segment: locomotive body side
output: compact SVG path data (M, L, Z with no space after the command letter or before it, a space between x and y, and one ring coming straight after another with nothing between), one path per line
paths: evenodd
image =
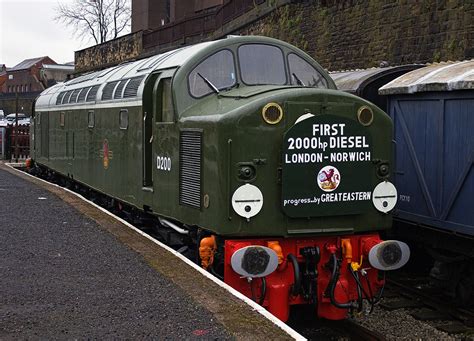
M377 269L389 270L407 263L408 251L403 242L381 242L376 232L391 226L391 211L396 201L396 190L390 183L392 124L390 118L374 105L354 96L338 92L326 72L303 52L283 42L264 37L236 37L214 42L200 44L78 78L43 94L37 101L34 129L35 162L124 203L157 216L162 224L184 234L195 235L201 265L212 272L218 272L222 279L251 298L255 290L261 291L260 303L282 320L287 320L290 304L316 304L318 316L341 320L365 298L374 304L375 293L383 284Z

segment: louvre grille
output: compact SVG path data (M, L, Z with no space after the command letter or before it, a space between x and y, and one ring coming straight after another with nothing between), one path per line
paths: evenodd
M119 82L117 81L113 81L115 82L110 82L106 84L103 90L102 95L102 100L108 100L112 99L112 97L114 90L116 86Z
M129 80L122 80L118 85L115 91L114 98L115 99L121 99L122 97L122 92L125 85L128 81Z
M192 130L194 131L181 131L180 140L180 173L179 196L180 205L185 205L200 209L201 207L201 178L202 132Z
M62 100L66 92L61 92L58 96L56 101L56 105L58 105L62 103Z
M91 88L89 87L85 87L87 88L83 88L78 97L77 102L84 102L88 91Z
M73 92L73 90L71 90L67 92L63 98L62 103L62 104L66 104L69 103L69 100Z
M123 97L124 98L136 97L138 92L138 89L141 83L144 78L144 76L141 76L137 77L131 78L126 87L124 92Z
M76 103L77 99L78 96L80 91L82 90L80 89L75 89L70 98L69 103Z
M86 102L88 102L95 101L98 90L100 86L101 85L96 85L94 86L93 86L87 95Z

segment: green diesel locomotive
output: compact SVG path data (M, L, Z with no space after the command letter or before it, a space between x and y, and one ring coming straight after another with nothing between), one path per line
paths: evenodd
M363 298L373 304L384 281L377 272L401 267L408 260L409 252L406 244L397 241L381 242L376 231L390 228L392 219L390 213L397 200L396 188L389 182L392 164L392 123L389 117L374 105L362 99L336 90L334 83L322 67L301 50L281 41L264 37L235 37L198 44L78 77L45 90L36 101L34 121L32 125L32 155L35 164L109 197L119 206L126 205L155 216L162 226L195 242L200 264L246 295L252 297L282 320L287 320L290 304L313 304L319 316L331 319L343 319L352 309L361 309Z

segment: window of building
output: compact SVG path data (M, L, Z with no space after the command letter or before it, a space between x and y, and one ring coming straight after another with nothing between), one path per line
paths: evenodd
M306 61L294 53L290 53L288 56L288 60L290 72L291 80L291 84L296 85L308 86L312 87L327 88L327 82L325 78L310 64Z
M93 128L95 124L95 118L94 111L88 111L88 128Z
M218 90L229 88L236 84L235 67L233 55L231 51L227 50L222 50L210 56L192 70L188 77L188 84L191 95L198 98L206 95L215 92L214 87Z
M65 126L65 112L60 112L60 126L63 127Z
M128 129L129 120L128 117L128 110L124 109L121 109L119 115L119 125L120 129Z
M267 84L278 85L282 85L287 83L283 52L278 47L270 45L256 44L247 44L240 46L238 50L242 81L246 84L251 85L262 85Z

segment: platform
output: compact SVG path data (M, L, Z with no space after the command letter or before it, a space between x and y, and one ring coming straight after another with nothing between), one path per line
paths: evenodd
M290 335L249 306L172 254L104 212L69 192L29 176L0 163L0 339L155 339L293 339Z

